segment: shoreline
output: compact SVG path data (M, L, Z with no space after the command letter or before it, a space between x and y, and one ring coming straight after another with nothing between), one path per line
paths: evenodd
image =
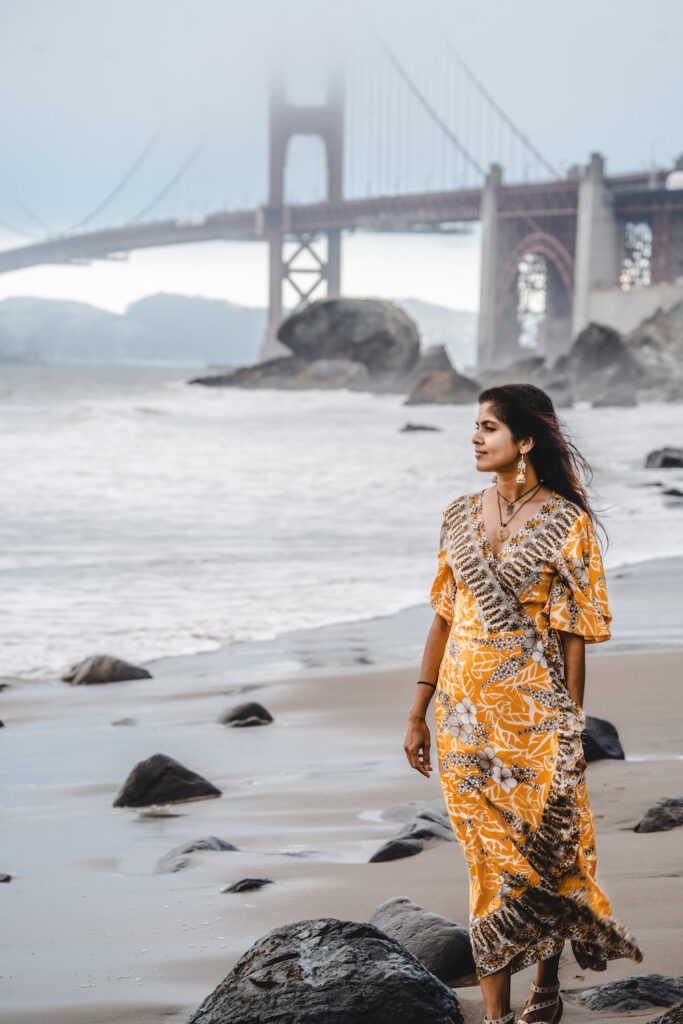
M394 615L288 633L274 641L227 646L215 651L147 661L154 678L97 686L18 682L0 693L6 761L5 793L11 812L0 869L14 876L2 891L11 932L4 938L0 1020L9 1024L156 1024L161 1019L182 1023L258 937L286 922L320 915L365 921L383 900L404 894L433 911L468 924L467 868L457 843L436 842L414 857L377 865L366 861L395 832L408 804L443 800L437 771L428 780L408 768L402 746L407 713L432 609L425 604ZM676 911L680 890L679 833L640 835L631 831L638 817L659 798L683 792L683 755L679 733L681 636L675 634L678 560L657 560L613 576L609 598L619 629L608 643L589 647L586 712L615 723L627 760L591 763L587 776L598 836L598 878L613 903L614 914L637 936L646 957L642 965L614 960L605 973L582 972L567 952L561 966L567 1024L585 1023L587 1011L575 999L580 990L638 973L677 974L683 935ZM150 809L112 808L113 799L134 764L158 751L170 755L219 786L221 797ZM173 874L156 874L158 858L185 841L213 835L236 844L238 852L193 852L188 867ZM215 721L225 709L246 699L260 700L274 716L273 724L253 729L228 729ZM478 1024L483 1013L478 987L457 989L466 1024ZM224 894L223 887L248 875L271 878L275 883L255 892ZM589 1013L598 1024L652 1020L653 1007L629 1014ZM522 1006L530 970L513 977L514 1005ZM130 716L131 726L112 724ZM427 718L433 732L433 701Z

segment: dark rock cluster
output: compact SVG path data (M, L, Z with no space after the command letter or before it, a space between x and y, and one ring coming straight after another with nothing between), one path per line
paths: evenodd
M407 405L474 403L482 387L522 381L533 383L547 391L558 408L569 407L576 400L589 401L595 406L631 406L641 399L683 400L683 301L666 312L660 310L626 337L609 327L591 322L579 333L569 352L550 364L540 355L522 356L505 366L479 371L476 380L464 376L451 364L444 346L435 346L422 352L416 325L405 312L391 302L374 299L331 298L318 301L283 321L277 337L291 354L225 373L195 379L189 382L215 386L263 387L293 389L322 388L346 388L363 391L405 393Z

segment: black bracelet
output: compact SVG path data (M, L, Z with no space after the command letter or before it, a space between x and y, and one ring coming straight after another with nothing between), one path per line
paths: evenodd
M418 681L416 685L426 685L434 689L435 691L436 687L436 684L432 684L428 682L424 681Z

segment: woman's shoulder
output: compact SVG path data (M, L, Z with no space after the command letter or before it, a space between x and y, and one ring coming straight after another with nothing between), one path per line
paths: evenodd
M457 514L463 511L470 505L476 502L480 492L466 493L461 494L452 500L445 508L443 514L444 519L448 519Z

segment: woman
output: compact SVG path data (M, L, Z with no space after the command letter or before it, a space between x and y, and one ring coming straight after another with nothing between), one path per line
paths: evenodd
M509 1004L511 973L537 962L536 978L521 1017L522 1024L557 1024L562 1014L557 968L565 939L570 939L579 966L603 971L609 958L643 959L634 938L612 917L608 900L595 883L596 858L593 820L586 788L581 733L584 726L584 645L608 640L610 620L602 561L592 524L593 516L577 471L588 464L561 431L550 397L533 385L515 384L483 390L473 440L477 471L494 473L492 486L458 497L445 509L431 602L436 612L427 640L404 746L411 767L430 777L430 734L424 717L432 694L436 690L435 715L439 770L451 823L468 862L470 877L470 935L487 1015L484 1024L512 1024L514 1017Z

